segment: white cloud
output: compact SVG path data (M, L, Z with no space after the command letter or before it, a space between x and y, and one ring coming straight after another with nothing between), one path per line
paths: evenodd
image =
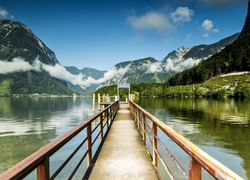
M81 86L87 87L91 85L92 84L100 84L112 79L112 78L116 78L118 81L121 80L124 75L127 71L127 70L129 67L129 65L127 66L126 67L117 69L118 68L114 67L105 73L104 76L98 79L95 79L91 77L88 77L82 80L82 84L78 84Z
M120 80L124 75L129 67L129 66L122 68L116 69L118 68L114 67L105 73L103 77L99 79L95 79L91 77L87 77L85 78L81 73L77 75L72 74L65 69L65 68L58 64L54 66L48 65L41 62L40 62L38 58L34 60L33 64L29 64L31 63L25 61L25 59L21 58L14 58L11 62L3 61L0 60L0 74L5 74L17 72L24 72L33 70L36 71L45 71L51 75L53 77L64 80L70 82L75 85L78 85L84 88L89 86L92 84L100 84L105 82L115 77Z
M202 29L204 29L206 31L210 31L213 27L213 22L211 20L207 20L207 18L202 24Z
M167 16L162 13L158 12L149 12L144 15L140 16L133 15L128 17L127 20L132 28L139 30L155 30L159 32L170 31L172 31L174 27L173 26L170 22Z
M176 72L180 72L184 70L192 67L196 64L198 64L201 60L202 59L197 59L189 58L183 61L181 61L177 59L168 59L166 63L162 65L167 72L172 71Z
M172 12L170 15L174 23L180 23L189 22L191 21L191 17L194 15L194 11L190 9L187 7L179 7L175 10L177 11Z
M87 87L93 84L100 84L105 82L115 77L120 78L123 76L128 68L128 67L116 69L118 68L114 67L105 73L104 76L98 79L95 79L91 77L84 77L81 73L77 75L74 75L69 72L63 67L58 64L57 64L54 66L43 64L42 67L42 69L46 71L53 77L67 81L72 83L72 84L81 86L83 88Z
M57 64L54 66L49 65L45 64L42 64L42 69L49 73L52 77L53 77L64 80L70 82L75 85L84 85L83 80L82 82L83 76L81 73L77 75L74 75L69 72L63 67L61 65Z
M14 19L14 16L9 14L5 9L0 8L0 19Z
M40 71L39 63L37 61L39 60L35 60L33 65L32 63L32 65L25 61L21 58L14 58L12 62L0 61L0 74L6 74L16 72L23 72L32 70L39 71Z
M144 63L142 66L142 68L147 72L145 73L149 73L162 72L163 70L161 64L161 62L153 62L155 63L147 62L149 63Z
M190 9L187 7L178 7L175 11L171 12L172 11L166 11L166 9L162 9L153 11L149 11L146 13L139 16L133 11L131 15L127 17L127 21L131 28L135 30L153 30L160 34L162 38L162 36L170 35L172 33L176 32L179 25L181 25L184 23L189 22L192 20L192 16L194 16L194 11ZM138 33L136 37L136 41L137 40L145 39L145 37L141 37L140 33Z
M203 37L209 37L210 33L218 33L219 31L219 29L214 28L213 21L211 20L206 19L202 24L201 27L203 31Z

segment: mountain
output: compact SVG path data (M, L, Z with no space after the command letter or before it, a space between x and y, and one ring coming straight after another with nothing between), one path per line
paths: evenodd
M155 59L151 57L141 59L132 61L123 62L115 65L115 69L116 68L118 73L116 73L114 78L107 82L108 84L121 83L140 83L145 82L147 83L160 82L163 80L162 79L166 78L164 73L163 73L160 65L161 63Z
M72 74L77 75L82 74L83 78L87 78L90 77L95 79L99 79L103 77L105 72L107 71L100 71L93 68L90 68L86 67L82 69L81 70L73 66L65 66L65 69ZM93 84L85 88L80 87L82 86L76 85L71 84L73 83L67 82L68 83L68 87L73 90L79 93L91 93L96 90L96 88L100 85L98 84Z
M96 69L92 68L86 67L80 70L73 66L65 66L66 70L70 72L72 74L73 74L77 75L81 73L83 76L84 77L91 77L95 79L99 79L99 78L103 77L103 76L106 71L100 71Z
M35 36L27 26L18 22L3 20L0 23L0 90L4 87L6 93L15 93L30 94L34 93L63 94L69 94L73 92L69 89L82 93L90 93L100 86L121 83L161 83L175 74L189 68L197 65L201 61L207 59L218 52L219 52L227 45L236 40L239 34L236 34L211 45L200 45L192 47L180 47L167 55L163 60L159 61L151 57L144 58L136 60L123 62L117 64L108 71L101 71L91 68L85 68L80 70L75 67L71 66L65 68L61 67L56 57L54 52L49 49L39 38ZM1 66L5 67L7 66L10 68L1 68ZM65 80L59 80L58 78L63 79Z
M60 94L72 94L72 92L67 86L66 82L52 77L50 74L41 68L46 65L53 66L59 63L54 52L49 49L38 37L34 35L30 29L25 25L19 22L12 21L6 20L1 20L0 23L0 83L7 82L7 87L5 88L6 94L31 94L35 93Z
M149 57L137 60L123 62L115 65L114 67L117 73L108 81L102 84L107 85L116 84L119 82L136 84L137 83L162 83L177 73L190 68L196 65L202 61L207 59L220 51L233 42L239 37L239 33L235 34L210 45L201 45L190 47L184 47L182 46L175 50L171 52L161 61L159 61L151 57Z
M186 54L193 48L191 47L186 47L182 46L178 48L178 49L171 52L165 57L163 61L165 61L165 62L169 59L174 60L181 61L181 60L185 55Z
M215 76L220 76L218 75L234 72L246 71L250 71L250 1L248 4L248 13L246 17L245 23L241 32L238 39L231 44L227 46L220 52L214 55L205 61L203 61L196 66L192 68L179 73L172 77L167 81L167 84L172 86L177 85L186 85L190 84L201 83Z
M0 59L3 60L7 61L11 61L14 59L12 58L20 57L24 58L27 62L32 63L38 56L40 61L46 64L54 65L57 63L59 63L53 51L50 50L39 38L35 36L29 28L25 25L19 22L5 20L1 20L3 21L0 21L0 39L1 43L0 54Z
M240 33L237 33L233 35L223 39L217 42L210 45L204 45L204 44L196 46L190 49L183 57L185 59L191 58L200 59L206 59L219 52L223 49L228 45L232 43L238 38L239 34Z

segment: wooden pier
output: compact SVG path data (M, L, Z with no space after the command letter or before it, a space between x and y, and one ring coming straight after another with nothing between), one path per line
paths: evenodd
M103 179L101 180L112 179L140 179L149 180L158 179L155 169L152 164L152 160L147 152L145 145L140 136L130 112L129 108L128 103L121 103L118 111L111 128L108 136L104 144L96 162L89 178L90 180Z

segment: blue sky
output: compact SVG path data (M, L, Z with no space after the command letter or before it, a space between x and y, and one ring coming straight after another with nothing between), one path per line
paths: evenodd
M210 44L238 32L240 32L243 26L247 12L247 0L125 0L69 0L45 0L41 1L27 0L0 0L0 19L10 19L24 23L55 53L62 66L75 66L80 69L86 67L90 67L102 70L108 70L118 63L125 61L134 60L150 56L155 58L160 61L169 53L180 46L192 46L202 44Z

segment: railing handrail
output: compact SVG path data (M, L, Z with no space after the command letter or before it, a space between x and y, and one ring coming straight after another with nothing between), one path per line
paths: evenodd
M40 166L43 166L44 161L51 156L79 133L87 127L92 125L90 124L98 118L103 116L103 112L108 114L108 110L111 110L111 108L114 108L114 111L110 112L112 113L111 118L111 122L112 122L117 111L118 111L119 105L119 101L116 101L102 110L102 111L98 112L85 120L81 123L64 134L60 136L50 143L43 147L26 158L6 171L1 174L0 175L0 179L2 180L13 179L17 179L22 178L26 176L34 170ZM50 176L46 174L46 178ZM110 127L112 123L108 124L108 127L110 124Z
M169 127L164 123L141 107L135 103L131 101L129 101L129 103L130 107L132 106L131 105L137 108L137 110L141 111L143 115L147 117L150 121L152 121L154 125L159 128L178 145L182 149L188 154L192 157L190 161L197 161L194 163L198 163L201 166L216 179L231 179L244 180L234 172L222 164L202 150L185 138L175 131ZM129 109L131 109L133 114L137 113L131 108ZM152 150L153 154L155 150L155 147L153 147L153 152ZM189 174L189 179L193 179L191 177ZM153 158L153 162L158 160L154 160L154 155ZM192 162L189 164L192 166ZM154 138L152 137L153 141L154 141ZM154 144L157 142L152 142ZM189 167L191 169L194 167ZM190 170L188 171L192 173ZM134 117L137 118L139 117Z

